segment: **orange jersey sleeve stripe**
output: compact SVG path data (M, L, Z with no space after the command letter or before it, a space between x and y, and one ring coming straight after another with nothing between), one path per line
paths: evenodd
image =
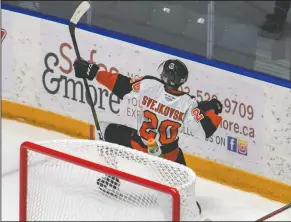
M217 115L212 111L207 111L205 114L205 116L208 116L215 127L218 128L218 127L222 120L222 117Z
M113 74L109 72L105 71L99 71L97 77L97 81L101 84L103 85L110 90L113 91L115 85L119 74Z

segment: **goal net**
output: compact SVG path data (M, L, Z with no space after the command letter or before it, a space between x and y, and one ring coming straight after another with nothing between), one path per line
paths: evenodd
M199 220L199 211L196 204L195 191L195 174L191 169L176 163L122 146L101 141L83 140L53 140L34 143L26 142L21 145L20 154L20 221L50 221L54 220L87 221L123 221L156 221L169 220L178 221L182 220L192 221ZM108 189L116 184L116 180L107 180L109 176L119 179L119 185L112 189Z

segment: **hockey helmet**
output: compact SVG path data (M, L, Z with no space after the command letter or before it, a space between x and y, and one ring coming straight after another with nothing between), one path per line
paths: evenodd
M170 59L160 64L159 68L162 67L163 67L162 71L161 72L161 80L167 85L177 88L179 87L187 81L188 77L188 70L186 66L182 61L175 59Z

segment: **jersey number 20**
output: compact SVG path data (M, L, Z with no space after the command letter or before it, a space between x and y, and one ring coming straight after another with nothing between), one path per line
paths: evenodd
M174 142L178 134L178 131L181 125L180 123L169 120L162 120L159 125L159 121L157 117L153 112L147 110L145 111L144 112L144 117L148 119L150 121L144 121L139 131L140 135L143 139L147 140L151 138L155 138L157 133L151 130L157 130L158 128L159 135L160 133L159 142L163 145L168 144ZM167 132L170 127L170 134L168 137Z

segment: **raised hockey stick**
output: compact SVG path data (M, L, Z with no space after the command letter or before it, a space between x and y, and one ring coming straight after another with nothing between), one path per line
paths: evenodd
M75 11L71 19L70 18L69 29L70 33L77 58L77 59L81 59L80 53L78 47L75 35L75 29L77 24L83 15L89 10L91 6L90 5L87 1L83 1L78 7ZM89 86L86 78L83 78L86 90L86 93L89 100L89 105L90 105L93 116L96 129L99 136L99 139L104 141L104 138L102 134L101 129L97 115L93 102L89 88ZM108 164L108 165L116 168L117 163L115 162L117 161L113 161L111 156L103 153L101 153L101 157L105 155L105 160ZM113 163L110 162L111 159Z
M81 58L76 39L75 34L75 29L77 24L83 15L89 10L91 6L90 5L87 1L83 1L78 7L75 11L71 19L70 18L69 29L70 33L75 51L76 55L78 60L82 59ZM96 129L98 133L99 137L100 140L104 140L101 130L97 115L93 102L88 83L86 78L83 78L84 84L85 84L86 94L89 100L89 104L92 112L95 124Z

